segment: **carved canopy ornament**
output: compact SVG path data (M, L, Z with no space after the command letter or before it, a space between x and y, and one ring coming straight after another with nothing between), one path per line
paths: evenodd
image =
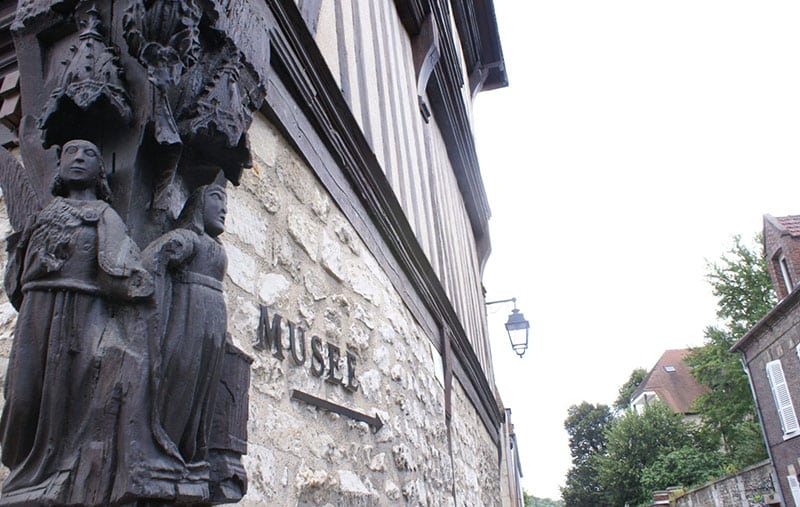
M213 159L223 171L229 181L238 184L241 177L242 167L252 166L247 131L252 119L250 108L250 98L242 88L241 77L242 68L238 54L233 54L204 69L206 75L212 76L204 83L191 102L187 101L179 114L178 126L183 138L189 149L186 154L186 162L195 170L203 165L203 160ZM221 157L213 157L214 152L225 154ZM233 52L228 49L225 53ZM202 72L199 68L196 73Z
M51 11L62 13L70 13L79 0L18 0L14 23L11 29L18 30L27 25L29 21L34 19L39 16L49 13Z
M172 145L181 145L181 139L168 98L168 93L178 87L186 69L196 64L199 47L199 24L202 12L193 0L138 0L131 3L125 12L123 19L123 30L130 54L138 59L147 70L147 78L156 88L156 96L152 111L156 140L159 144Z
M102 118L102 128L108 128L108 122L115 119L124 124L129 124L132 119L132 113L129 96L125 88L123 74L115 49L107 45L101 33L100 15L96 8L92 7L80 24L83 30L79 37L79 44L70 47L71 58L61 62L65 67L58 86L54 89L45 106L40 122L45 147L57 144L62 144L76 135L75 129L97 127L97 122Z

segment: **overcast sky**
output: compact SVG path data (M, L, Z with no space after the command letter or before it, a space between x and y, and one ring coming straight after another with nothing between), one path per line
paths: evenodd
M476 136L483 175L493 215L490 223L493 249L484 277L488 300L514 296L531 325L531 346L522 360L512 352L502 326L511 308L495 304L489 313L497 382L504 404L512 410L521 452L524 489L537 496L557 498L571 459L563 423L569 406L584 401L612 404L619 388L635 367L651 368L664 350L702 344L704 327L714 323L716 303L704 278L707 260L716 260L730 245L734 233L749 238L761 230L763 213L781 216L800 212L800 1L677 0L665 1L635 0L494 0L510 84L508 88L481 93L475 103Z

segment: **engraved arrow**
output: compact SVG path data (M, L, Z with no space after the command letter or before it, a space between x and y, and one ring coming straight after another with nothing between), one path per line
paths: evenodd
M328 411L335 413L360 421L367 423L375 432L379 431L382 427L383 423L379 416L371 417L367 415L309 394L298 390L292 390L291 399L298 400Z

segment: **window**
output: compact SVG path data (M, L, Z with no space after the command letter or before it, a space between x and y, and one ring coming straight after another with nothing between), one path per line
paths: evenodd
M767 363L766 367L766 371L780 419L785 439L800 433L800 426L793 405L788 387L780 359Z
M787 294L792 292L794 286L786 257L781 253L778 259L778 263L781 273L784 285L786 289Z
M800 482L797 477L798 476L793 475L789 475L787 478L795 505L800 505Z
M664 370L669 373L675 372L676 370L676 368L674 366L670 365L666 365L665 367L664 365Z

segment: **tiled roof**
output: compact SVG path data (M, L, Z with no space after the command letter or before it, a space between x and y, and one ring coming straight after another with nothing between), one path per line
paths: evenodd
M655 392L661 401L665 402L674 412L684 414L693 413L692 404L699 395L709 391L692 376L689 366L683 360L689 353L689 349L666 350L661 357L636 390L631 398L634 399L644 392L649 391Z
M787 232L793 236L800 236L800 215L791 215L789 216L777 217L773 217L779 225L783 227Z

